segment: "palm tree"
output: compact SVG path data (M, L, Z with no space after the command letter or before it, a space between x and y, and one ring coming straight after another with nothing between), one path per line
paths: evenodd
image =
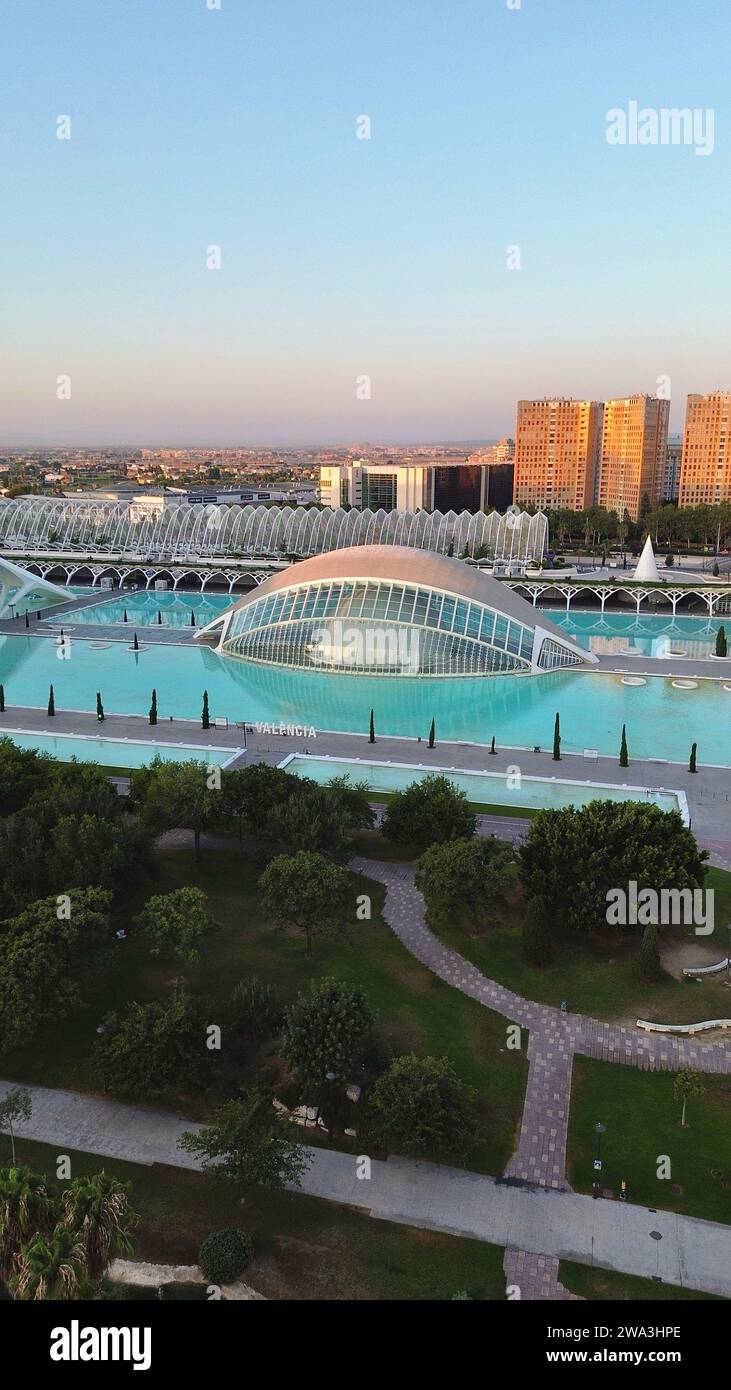
M127 1196L130 1187L102 1171L91 1176L76 1179L64 1191L61 1199L63 1208L62 1227L73 1232L82 1245L89 1274L93 1280L99 1281L117 1254L131 1255L133 1248L129 1230L138 1218L130 1209Z
M0 1280L7 1280L11 1275L17 1253L20 1247L50 1222L54 1203L47 1191L44 1179L25 1166L0 1168Z
M68 1300L77 1297L87 1272L84 1247L78 1234L57 1226L49 1237L38 1233L21 1248L16 1260L15 1272L9 1281L9 1289L15 1299L26 1301L53 1300Z

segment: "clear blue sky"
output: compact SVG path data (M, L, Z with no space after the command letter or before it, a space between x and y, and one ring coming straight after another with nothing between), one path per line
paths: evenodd
M528 0L516 11L503 0L222 0L221 12L207 10L206 0L25 0L3 5L0 155L2 169L0 330L6 359L0 379L0 440L179 443L408 441L485 438L512 431L518 397L561 393L590 398L653 389L661 373L672 378L674 428L681 427L685 393L729 386L731 203L729 59L731 12L728 0ZM606 112L635 100L642 106L714 108L716 150L707 158L686 147L610 147L605 140ZM65 372L73 379L71 401L56 401L56 377ZM222 271L206 270L206 246L222 246ZM521 246L522 269L506 270L506 246ZM371 376L372 399L356 400L355 378ZM72 140L56 140L57 116L71 116ZM356 140L356 118L368 114L372 140Z

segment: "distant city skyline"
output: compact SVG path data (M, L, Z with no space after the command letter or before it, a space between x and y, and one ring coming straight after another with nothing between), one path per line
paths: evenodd
M4 19L5 79L0 97L4 176L2 330L7 353L0 379L0 442L7 444L333 448L361 438L376 446L463 441L470 446L514 433L516 400L564 396L599 400L656 391L659 379L671 382L671 433L682 430L687 395L728 389L727 191L731 178L727 68L731 22L726 0L595 0L580 7L568 0L524 0L517 10L498 0L375 1L361 8L325 0L254 7L232 0L211 11L202 0L125 0L124 4L77 0L71 5L9 7ZM673 144L673 121L660 122L657 144L643 144L644 108L702 114L713 141ZM624 146L608 139L608 112L640 112Z

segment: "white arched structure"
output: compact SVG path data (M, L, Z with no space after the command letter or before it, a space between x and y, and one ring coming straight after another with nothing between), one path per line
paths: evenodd
M0 551L110 556L168 564L213 559L300 558L365 544L392 545L429 550L462 558L481 557L519 563L542 557L548 544L548 523L544 514L530 515L514 507L504 513L378 511L285 507L172 504L153 512L141 511L134 503L46 497L27 497L0 501Z
M4 616L11 605L16 606L21 603L32 594L42 594L48 597L50 602L68 601L68 594L60 587L5 559L0 558L0 617Z

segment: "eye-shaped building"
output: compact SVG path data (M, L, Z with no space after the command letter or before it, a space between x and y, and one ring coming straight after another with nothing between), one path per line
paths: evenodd
M217 650L224 657L310 670L384 676L467 676L544 673L555 669L590 665L597 660L548 618L500 581L458 560L428 551L392 546L361 546L324 553L276 574L202 629L198 638L217 637Z

